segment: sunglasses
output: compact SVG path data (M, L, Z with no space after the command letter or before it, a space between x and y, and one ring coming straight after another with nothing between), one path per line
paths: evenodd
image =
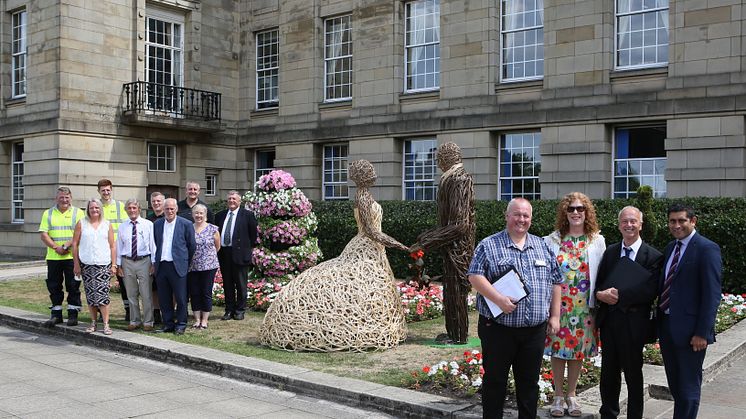
M584 213L586 209L584 206L568 206L567 209L567 213L573 213L577 211L579 213Z

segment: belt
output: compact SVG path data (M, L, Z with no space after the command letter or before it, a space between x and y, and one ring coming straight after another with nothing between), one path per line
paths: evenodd
M123 258L134 261L138 261L145 258L150 258L150 257L149 253L148 255L144 255L135 257L127 256L123 255L122 258Z

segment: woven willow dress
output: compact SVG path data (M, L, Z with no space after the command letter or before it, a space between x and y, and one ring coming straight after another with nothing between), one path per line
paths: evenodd
M394 277L386 257L385 247L364 233L357 209L354 210L359 233L352 238L338 257L324 262L303 272L280 291L267 312L259 333L260 340L263 344L282 349L298 351L360 351L368 349L381 349L395 346L406 338L406 326L403 308L394 281ZM371 209L373 230L381 232L382 212L380 205L374 202Z

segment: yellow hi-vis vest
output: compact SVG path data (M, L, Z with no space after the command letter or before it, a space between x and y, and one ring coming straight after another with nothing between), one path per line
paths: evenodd
M126 212L125 207L123 202L114 200L114 202L108 205L104 204L102 210L102 214L105 219L109 221L112 227L114 234L114 241L116 242L118 235L118 231L120 224L127 220L128 216Z
M59 211L56 205L53 207L44 211L39 228L38 232L46 232L55 243L60 246L72 240L76 223L84 216L83 211L78 208L71 206L64 213ZM73 259L72 250L64 255L57 254L54 249L47 247L46 260L66 260Z

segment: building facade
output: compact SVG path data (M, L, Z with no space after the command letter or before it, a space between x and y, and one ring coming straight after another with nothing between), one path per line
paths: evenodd
M462 146L465 168L474 175L477 199L554 198L577 189L594 198L626 197L641 184L652 185L656 196L746 196L746 35L743 28L746 12L739 0L327 0L112 0L96 2L80 0L0 0L0 186L0 253L43 254L37 231L41 211L51 206L57 185L70 186L77 206L96 193L95 183L104 176L113 180L115 199L144 198L155 189L181 198L186 180L199 180L206 200L221 198L229 189L248 190L259 175L275 167L290 171L311 199L350 199L354 193L346 175L347 161L362 158L372 161L380 177L374 192L378 199L434 199L439 173L432 153L440 142L453 141Z

